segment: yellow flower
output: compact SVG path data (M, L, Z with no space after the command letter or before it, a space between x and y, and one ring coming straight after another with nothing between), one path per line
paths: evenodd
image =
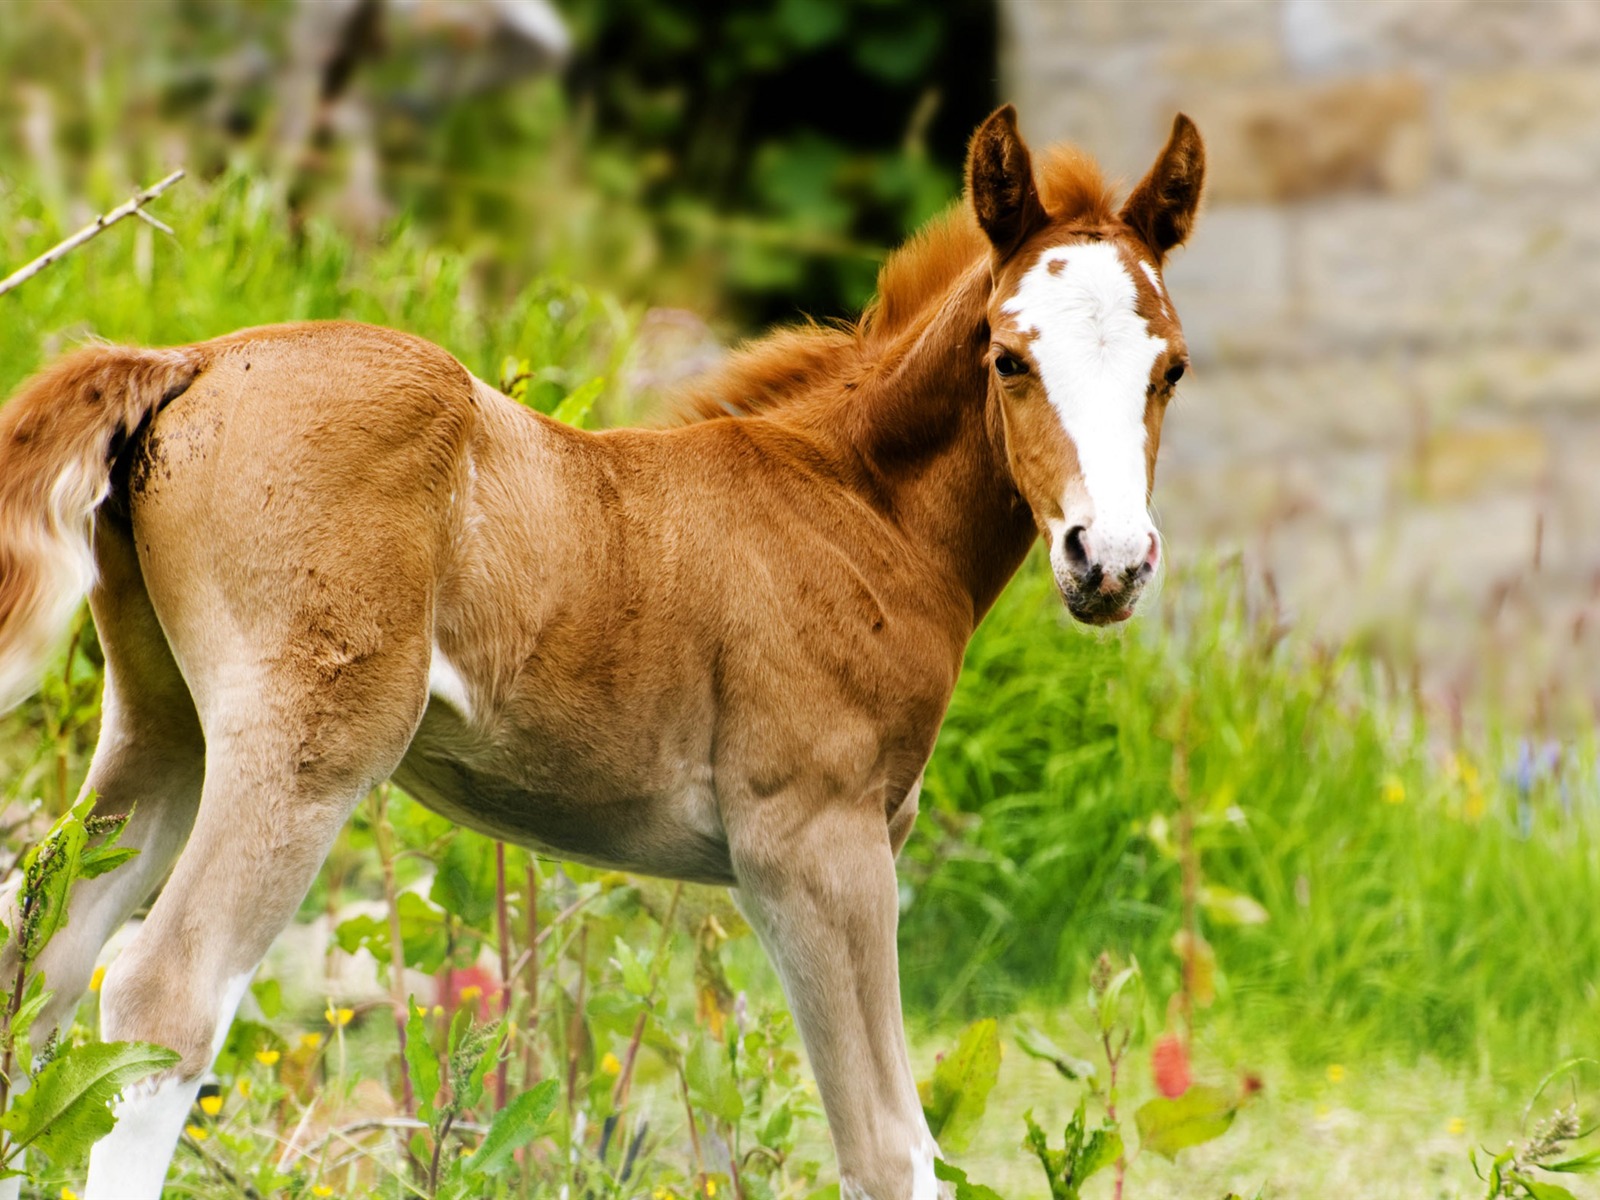
M321 1045L323 1038L320 1033L306 1033L301 1035L299 1040L302 1047L309 1050L313 1050L317 1048Z
M68 1187L64 1185L60 1190L60 1200L79 1200L78 1194Z
M443 1016L444 1012L443 1006L436 1004L433 1008L432 1012L435 1017Z
M223 1107L223 1097L219 1094L204 1096L199 1101L199 1107L207 1116L216 1117Z
M1382 785L1381 796L1384 803L1391 805L1398 805L1403 803L1406 797L1406 792L1404 784L1398 777L1391 775L1386 777Z
M415 1006L416 1015L420 1018L426 1018L429 1013L429 1007L420 1003Z
M1453 1136L1459 1136L1465 1132L1466 1127L1466 1123L1463 1118L1457 1117L1452 1117L1448 1123L1447 1129L1449 1134Z
M91 992L98 993L101 989L107 969L103 966L99 966L94 969L88 987Z
M331 1006L325 1010L325 1017L329 1024L341 1029L350 1022L354 1014L353 1009L348 1007L341 1007L335 1008Z
M717 1190L715 1180L708 1178L705 1181L705 1193L708 1198L715 1197Z
M255 1057L258 1062L264 1066L269 1067L275 1066L279 1062L281 1055L280 1051L273 1049L263 1049L256 1052Z
M667 1200L671 1194L664 1186L657 1186L652 1193L653 1200Z
M241 1077L237 1082L237 1087L241 1097L248 1098L251 1093L251 1080L247 1077Z
M194 1141L204 1141L208 1136L208 1132L205 1128L191 1124L185 1127L185 1131Z
M1327 1067L1326 1075L1329 1082L1336 1085L1344 1081L1346 1072L1344 1067L1339 1064L1332 1064Z
M333 1195L333 1190L330 1186L323 1184L318 1184L311 1187L311 1195L318 1197L327 1197Z
M461 989L460 996L460 1001L463 1005L475 1003L483 994L483 990L480 986L474 985L470 985Z
M601 1064L601 1070L606 1074L614 1076L619 1074L621 1069L621 1064L618 1058L612 1052L607 1052L603 1057Z

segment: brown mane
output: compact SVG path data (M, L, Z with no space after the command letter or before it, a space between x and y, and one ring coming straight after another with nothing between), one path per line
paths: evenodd
M822 381L856 375L919 321L990 248L976 222L969 200L965 197L928 222L888 257L879 272L877 294L857 321L822 324L812 321L784 328L744 344L707 373L691 381L671 405L672 414L685 423L727 416L748 416L780 406L810 392ZM1093 158L1074 147L1062 144L1045 152L1035 174L1044 208L1055 218L1101 225L1115 220L1115 197Z

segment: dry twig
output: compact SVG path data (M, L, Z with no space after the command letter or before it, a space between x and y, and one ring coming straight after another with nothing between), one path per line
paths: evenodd
M168 226L143 211L144 207L185 176L185 170L179 169L137 194L122 205L100 216L92 223L58 244L4 279L0 281L0 296L10 291L65 255L96 236L112 225L130 216L135 216L169 234L174 233Z

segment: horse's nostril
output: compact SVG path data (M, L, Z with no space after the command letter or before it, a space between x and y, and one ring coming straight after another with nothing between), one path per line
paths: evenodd
M1078 525L1069 530L1064 541L1064 550L1072 566L1080 571L1088 566L1088 554L1084 542L1085 526Z

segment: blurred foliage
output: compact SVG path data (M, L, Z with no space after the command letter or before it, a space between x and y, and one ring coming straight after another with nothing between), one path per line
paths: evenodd
M287 0L147 0L125 5L90 5L67 0L10 0L0 40L0 181L27 177L49 208L82 210L82 198L156 174L177 159L205 178L244 166L269 176L298 213L331 215L368 236L382 210L406 212L445 241L482 259L485 284L508 292L544 269L601 280L640 298L718 312L738 323L856 309L868 299L882 254L957 193L966 137L994 100L995 15L987 0L932 6L909 0L764 0L759 4L678 0L591 0L566 6L577 50L562 74L507 76L476 87L442 85L450 58L474 51L382 4L372 36L352 40L336 108L323 113L305 146L290 137L305 80L294 75L297 6ZM364 183L368 153L376 162L375 194Z

